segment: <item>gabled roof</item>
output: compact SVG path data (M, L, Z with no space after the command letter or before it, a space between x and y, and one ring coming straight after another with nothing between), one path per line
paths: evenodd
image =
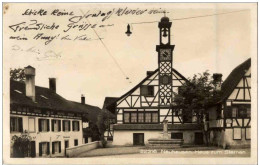
M108 105L109 105L115 102L118 98L119 97L105 97L104 104L103 103L103 108L101 109L106 109Z
M98 115L101 111L101 109L99 107L86 104L84 104L77 102L72 101L78 109L79 109L85 113L88 113L87 117L88 121L95 123L97 122L97 119Z
M234 89L238 84L244 75L248 70L251 66L251 58L250 58L246 60L246 61L239 65L234 69L232 71L223 83L221 89L223 93L221 99L222 100L227 99L233 91Z
M148 75L147 76L147 77L142 80L142 81L129 91L117 99L109 105L106 107L109 108L116 102L128 95L133 92L139 87L148 79L154 75L157 71L159 71L158 67L157 69ZM187 79L176 70L173 68L172 69L173 73L174 72L183 79L187 81L188 81Z
M84 105L79 103L67 100L59 95L48 88L41 87L37 86L35 86L35 92L36 98L34 103L30 98L26 96L25 91L25 83L12 80L10 80L10 104L22 105L27 106L38 108L47 109L57 111L77 112L80 113L87 113L100 110L98 107L88 105ZM92 112L91 114L88 115L92 115Z

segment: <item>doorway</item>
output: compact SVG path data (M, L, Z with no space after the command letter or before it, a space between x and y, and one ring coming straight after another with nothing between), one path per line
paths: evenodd
M133 145L144 145L144 133L133 133Z
M195 135L195 143L196 145L200 145L204 144L203 139L204 139L203 134L202 132L196 132Z
M177 132L179 133L171 133L171 139L183 139L183 133L181 132Z
M65 157L66 155L66 148L69 148L69 141L67 139L64 143L65 149Z
M36 157L36 150L35 141L31 141L30 144L30 157Z

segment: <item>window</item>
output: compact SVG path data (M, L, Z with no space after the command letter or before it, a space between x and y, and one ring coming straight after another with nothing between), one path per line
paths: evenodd
M141 85L141 95L144 96L154 96L154 86L147 86L143 85L142 87Z
M158 113L152 113L152 121L153 123L157 123L158 121Z
M69 132L70 130L70 121L68 120L63 120L63 131Z
M23 123L22 118L18 117L11 117L10 120L10 131L13 132L23 132Z
M242 136L242 129L240 128L233 128L233 139L236 140L241 140Z
M29 132L35 132L35 118L29 118L28 125L29 129L28 127Z
M78 146L78 139L75 139L74 142L74 146Z
M129 123L130 121L130 113L124 113L124 123Z
M237 112L238 108L236 107L232 107L232 117L237 117Z
M151 113L147 113L146 111L145 116L145 122L147 123L151 123L152 119L152 114Z
M52 122L52 131L55 132L60 132L61 130L61 120L57 120L53 119Z
M61 153L61 142L52 142L52 154L59 153Z
M136 123L137 121L137 113L131 113L131 123Z
M245 133L246 131L245 135L245 139L250 140L251 138L251 128L245 128Z
M138 113L138 123L143 123L144 121L144 113Z
M79 121L73 121L73 131L79 131L80 130L79 125Z
M50 149L49 142L43 142L39 143L39 156L44 156L49 155L50 151Z
M49 130L49 119L39 119L38 122L39 122L38 127L39 125L39 132L48 132Z

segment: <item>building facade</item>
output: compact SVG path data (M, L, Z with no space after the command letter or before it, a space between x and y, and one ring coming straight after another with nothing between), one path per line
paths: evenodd
M10 82L10 128L11 150L11 157L19 157L19 150L12 139L16 136L19 137L22 135L29 135L31 138L29 152L24 156L33 157L52 157L65 156L66 152L66 148L76 146L85 143L82 130L87 118L86 108L82 105L65 99L56 93L56 82L54 78L50 78L49 83L50 88L35 86L35 68L29 66L24 69L26 78L25 82L20 82L12 80Z
M186 81L186 78L173 68L173 53L175 45L171 45L171 23L168 17L163 17L158 25L159 29L159 45L156 46L156 50L158 54L158 68L154 71L147 71L147 77L145 78L131 90L122 96L118 98L112 103L104 108L116 114L116 124L113 125L113 145L144 145L148 143L148 139L153 138L158 138L162 136L163 124L162 126L163 121L168 120L168 128L171 138L176 139L183 139L185 144L203 144L203 137L201 125L197 123L195 114L191 119L183 116L181 108L176 106L173 101L174 92L178 93L182 85Z
M220 87L221 93L222 93L221 100L213 106L209 107L209 125L208 125L210 132L210 142L214 145L223 146L224 148L229 147L240 147L244 146L248 147L251 143L251 59L248 59L234 69Z

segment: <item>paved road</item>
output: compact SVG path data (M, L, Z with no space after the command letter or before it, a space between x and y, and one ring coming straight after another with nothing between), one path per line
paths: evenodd
M143 147L117 147L113 148L100 148L89 151L81 154L76 157L93 157L112 158L125 158L123 157L130 158L150 158L152 157L159 158L190 157L192 158L197 157L249 157L250 155L250 149L234 149L224 150L220 148L214 147L201 147L181 148L172 150L166 149L168 150L164 150L156 149L158 150L150 149L146 149Z
M206 150L200 151L202 150L192 151L181 151L167 150L163 150L155 152L156 151L150 151L150 153L145 152L136 154L130 154L118 155L102 156L102 158L107 158L111 157L116 158L152 158L150 157L157 158L173 158L177 157L179 158L184 157L191 158L200 157L198 158L205 157L250 157L250 149L239 149L225 150L219 149L221 150Z

